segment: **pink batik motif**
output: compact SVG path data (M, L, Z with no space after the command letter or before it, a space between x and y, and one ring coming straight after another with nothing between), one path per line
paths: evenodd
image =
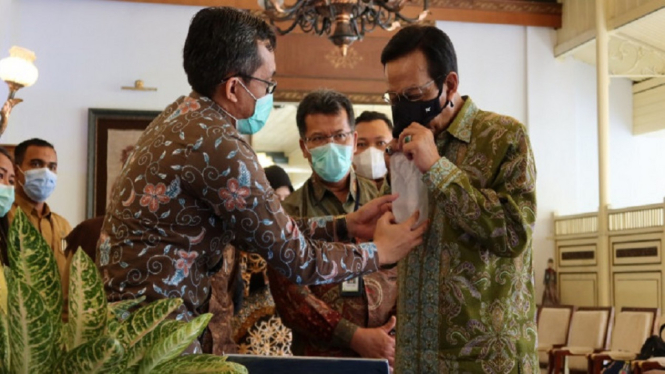
M159 208L159 204L166 204L170 202L170 197L166 195L166 187L164 183L158 183L156 186L152 184L147 184L144 188L144 194L140 201L140 205L145 207L147 206L152 213L156 212Z
M232 211L236 209L243 211L246 207L246 202L245 198L249 196L250 192L249 188L245 187L241 187L237 179L233 178L227 181L227 188L221 188L219 191L219 195L224 201L224 205L227 211Z

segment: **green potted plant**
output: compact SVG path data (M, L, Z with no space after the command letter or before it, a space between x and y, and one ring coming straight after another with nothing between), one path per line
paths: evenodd
M82 250L78 250L71 263L69 289L69 321L62 323L63 294L55 258L47 243L19 209L10 227L8 241L8 254L10 267L0 271L0 374L19 373L31 374L48 373L157 373L161 374L212 373L236 374L247 373L247 369L238 364L226 362L224 357L209 355L180 355L205 329L212 315L204 314L187 323L166 318L183 303L181 299L167 299L156 301L129 314L129 309L141 303L143 299L131 300L108 304L99 272L92 260Z

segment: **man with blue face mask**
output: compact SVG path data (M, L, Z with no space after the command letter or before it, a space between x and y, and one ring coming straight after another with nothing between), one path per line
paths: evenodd
M395 342L391 332L395 325L394 312L396 296L396 269L392 268L359 277L351 281L306 287L295 285L269 268L270 284L276 307L284 324L293 329L292 353L301 356L348 357L380 358L387 359L392 366L395 348ZM286 198L282 205L287 213L298 216L340 215L352 212L380 194L373 181L357 175L351 165L358 137L356 131L352 104L346 96L338 92L329 90L320 90L308 94L299 105L296 118L300 136L300 146L304 156L311 164L313 174L302 187Z
M202 340L206 350L224 353L230 341L232 306L227 286L233 263L232 256L225 256L224 248L233 247L263 256L269 264L294 282L304 284L346 280L356 275L378 270L379 266L396 262L419 242L424 228L412 230L409 224L391 224L391 213L381 214L392 196L369 203L361 210L337 217L329 216L308 220L290 218L281 208L279 198L270 186L254 152L244 135L254 134L265 125L272 107L272 94L275 89L275 33L261 18L237 9L222 7L201 9L192 19L183 50L183 67L193 92L174 100L143 132L112 189L97 249L96 261L104 277L106 293L111 301L146 297L147 302L167 298L183 298L183 304L170 316L187 321L212 309L209 303L212 286L222 291L219 296L220 310L209 323L210 332ZM374 237L374 243L339 244L349 236ZM200 352L197 341L188 351ZM223 275L213 282L213 275L218 272ZM212 347L208 347L209 336L213 336Z
M10 223L16 213L16 209L20 207L33 225L41 234L54 252L59 271L61 275L64 300L63 319L67 319L67 295L69 280L69 266L74 252L65 252L66 244L62 242L71 230L71 226L66 219L52 211L46 201L52 194L56 186L58 161L56 152L52 144L42 139L34 138L18 144L14 151L15 157L16 184L15 189L15 201L9 214Z

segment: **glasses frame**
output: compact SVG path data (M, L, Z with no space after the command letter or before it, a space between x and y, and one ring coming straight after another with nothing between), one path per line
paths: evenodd
M333 143L341 145L345 144L347 140L341 143L338 143L335 139L336 136L343 135L347 137L355 132L352 129L351 131L345 132L336 133L332 135L327 136L323 135L318 135L315 137L319 137L324 138L325 141L319 144L314 144L312 143L313 137L304 137L303 139L306 144L306 145L311 143L315 147L311 147L312 149L318 147L325 145L330 143L331 139ZM310 149L310 147L306 148Z
M405 89L400 92L391 91L387 91L382 95L382 99L387 103L391 105L394 105L402 100L402 98L407 101L414 102L419 101L425 94L424 89L433 83L435 83L437 79L433 79L421 85L409 87ZM414 89L419 89L419 95L415 98L410 98L405 95L405 92ZM396 99L395 101L390 99L390 95L395 95Z
M278 83L275 81L271 81L265 80L260 78L245 74L237 74L230 77L223 79L221 83L223 83L227 81L232 78L237 77L244 78L248 80L254 80L258 81L267 85L266 90L266 95L273 94L275 91Z

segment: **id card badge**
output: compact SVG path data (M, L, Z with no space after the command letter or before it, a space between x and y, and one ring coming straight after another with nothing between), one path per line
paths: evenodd
M362 296L364 287L363 278L360 276L350 280L342 282L340 286L341 288L341 297L355 297Z

